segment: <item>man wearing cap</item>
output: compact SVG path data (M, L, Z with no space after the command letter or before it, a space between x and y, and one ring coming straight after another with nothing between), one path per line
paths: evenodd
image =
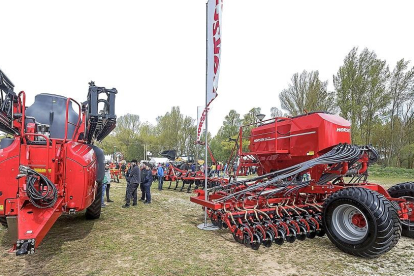
M136 206L137 204L137 195L136 191L141 181L141 173L139 168L136 164L138 160L132 160L131 166L133 167L130 174L129 179L129 183L127 193L126 204L121 207L126 208L130 207L130 203L132 197L133 199L133 204L131 205Z

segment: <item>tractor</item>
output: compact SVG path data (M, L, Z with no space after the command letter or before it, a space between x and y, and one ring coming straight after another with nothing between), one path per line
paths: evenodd
M80 103L71 98L50 94L37 94L33 104L26 108L26 95L24 91L15 94L13 83L0 70L0 131L7 134L0 142L0 221L3 226L8 227L16 255L33 254L60 215L64 213L73 214L85 210L86 219L98 219L101 213L102 182L104 175L104 155L102 150L94 144L104 139L116 126L115 103L116 90L97 86L90 81L87 101Z
M326 235L340 250L359 257L374 258L392 249L397 243L401 235L414 238L414 183L410 182L398 184L387 190L380 185L368 181L368 167L378 160L378 154L372 146L357 146L351 144L351 124L340 116L321 112L313 112L294 117L280 117L241 127L239 132L236 163L238 172L250 166L256 166L258 175L250 178L236 178L228 183L203 190L196 190L197 195L191 198L192 202L202 205L214 225L220 228L228 228L236 241L256 250L262 245L266 247Z

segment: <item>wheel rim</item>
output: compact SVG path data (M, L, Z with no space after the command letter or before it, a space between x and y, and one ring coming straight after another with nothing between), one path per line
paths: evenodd
M334 209L332 216L332 223L333 227L336 231L342 238L352 242L356 242L361 240L367 235L368 231L368 225L367 220L364 214L356 207L352 205L347 204L343 204Z
M402 223L408 225L414 221L414 197L410 196L403 196L399 197L402 198L406 200L408 207L408 208L412 209L411 213L409 213L409 219L407 220L402 220Z

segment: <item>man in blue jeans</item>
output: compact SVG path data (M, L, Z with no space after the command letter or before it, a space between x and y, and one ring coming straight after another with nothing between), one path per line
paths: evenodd
M164 170L161 164L159 162L157 171L158 181L158 190L161 191L163 187L163 180L164 174Z

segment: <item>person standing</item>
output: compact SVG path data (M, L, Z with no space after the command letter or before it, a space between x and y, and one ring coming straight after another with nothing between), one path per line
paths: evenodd
M110 188L110 184L111 186L110 182L111 178L110 173L109 166L106 166L105 169L105 175L107 180L108 180L106 184L106 194L107 202L110 203L108 202L113 202L110 198L109 194Z
M136 164L137 160L133 160L131 166L132 164L132 169L130 174L129 181L130 183L128 187L126 203L121 207L126 208L130 208L130 203L132 197L133 199L133 204L131 205L136 206L137 204L137 196L136 191L140 183L141 177L141 173L138 166Z
M126 167L125 163L122 163L121 168L122 175L125 177L126 175Z
M144 204L150 204L151 202L151 193L150 188L152 184L152 175L151 171L147 165L146 168L146 175L144 181L141 185L143 185L144 188L146 201L145 200Z
M144 201L144 202L146 201L144 185L143 183L144 183L147 171L146 168L147 167L143 164L140 165L141 173L141 182L140 189L142 193L140 201Z
M161 164L159 162L157 171L158 181L158 189L160 192L163 188L163 184L164 170Z
M217 171L216 169L217 173L217 176L220 177L220 172L222 168L221 167L220 161L217 166Z
M104 200L105 192L109 193L108 192L108 190L107 186L110 185L110 181L111 177L110 176L109 166L107 163L105 166L105 172L103 181L102 186L102 192L101 207L106 207L105 202L104 204Z
M127 199L128 191L130 183L130 176L132 168L132 167L131 163L128 163L128 164L125 175L126 180L127 184L125 195L125 202Z
M214 162L211 166L211 172L210 174L213 178L215 176L216 170L216 166Z

